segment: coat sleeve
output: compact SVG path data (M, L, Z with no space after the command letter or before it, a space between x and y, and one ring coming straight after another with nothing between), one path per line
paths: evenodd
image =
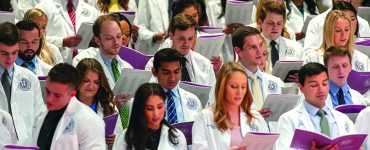
M370 109L368 108L366 109L365 109L359 113L358 117L356 118L355 125L355 129L357 133L360 133L369 134L369 126L367 125L369 122L368 117L369 119L369 111ZM363 149L368 149L369 146L370 148L370 142L369 138L367 138L364 143L363 145Z
M320 19L316 17L321 17L320 16L316 16L315 18L312 19L308 25L304 42L304 50L306 51L318 48L318 47L322 44L317 42L320 41L320 37L322 33L319 32L319 24L317 20L321 20Z
M79 148L82 150L102 150L106 148L105 137L105 125L102 119L97 116L95 117L89 117L91 118L85 120L85 123L81 124L85 126L81 126L80 128L79 135Z
M156 18L151 18L149 4L150 2L146 0L141 0L143 1L139 1L138 9L136 19L137 17L137 22L139 26L139 33L141 42L146 42L151 43L153 39L153 37L155 33L148 28L150 25L150 20Z
M206 122L204 116L204 112L200 113L195 117L195 120L192 129L192 149L195 150L205 150L209 149L209 147L206 132Z
M279 118L277 128L278 133L280 133L279 137L276 142L275 147L276 150L288 150L290 147L291 142L293 138L294 131L294 127L292 125L288 115L283 115Z

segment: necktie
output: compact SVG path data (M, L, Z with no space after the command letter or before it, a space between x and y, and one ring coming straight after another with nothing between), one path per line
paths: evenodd
M319 109L319 112L318 110L317 114L320 118L320 123L321 133L322 133L330 137L330 131L327 117L325 115L325 111L321 109Z
M277 44L273 39L270 43L271 49L271 58L272 66L274 66L277 60L278 61L279 59L279 53L276 47L274 46Z
M112 58L111 67L113 73L114 79L116 81L117 81L120 75L118 67L118 62L116 58L114 58L113 60Z
M191 82L190 78L189 73L186 67L186 61L187 61L185 57L182 57L181 64L182 62L182 71L181 69L182 76L181 80L183 81L187 81Z
M22 67L27 68L34 63L31 62L33 61L24 61L21 65Z
M68 0L67 5L68 13L73 26L74 32L76 33L75 21L76 19L74 8L74 6L72 0ZM78 50L75 48L73 48L73 58L78 54Z
M129 115L129 109L127 104L126 104L122 106L121 106L118 111L119 111L119 113L121 120L122 126L124 129L128 127L129 117L128 119Z
M339 105L347 104L345 102L343 91L340 87L339 90L337 94L338 104Z
M174 93L173 92L169 90L166 94L167 94L167 109L166 107L167 113L167 120L170 124L177 123L177 117L176 108L173 96L174 96Z
M253 74L249 76L251 78L252 82L252 88L254 101L256 102L258 109L261 109L263 104L263 99L260 84L259 86L259 82L255 74Z
M10 82L8 78L9 75L7 70L5 68L5 70L2 76L1 82L4 89L5 94L7 98L8 106L8 110L11 115L12 115L11 106L10 101L11 103L11 86Z

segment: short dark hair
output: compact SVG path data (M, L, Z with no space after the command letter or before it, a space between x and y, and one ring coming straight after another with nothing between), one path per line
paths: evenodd
M38 32L39 38L40 36L40 30L37 25L37 24L31 21L18 21L20 22L16 23L16 27L17 26L19 30L31 31L36 28Z
M356 30L354 34L356 35L360 34L358 33L359 31L359 24L357 14L357 10L351 3L343 1L339 1L335 3L333 3L333 7L332 10L340 10L344 11L347 10L353 12L355 16L357 21ZM348 17L350 17L349 15Z
M115 13L108 14L118 19L119 22L124 21L126 21L128 23L130 30L130 35L131 35L133 31L132 30L132 26L130 22L126 16L119 12Z
M324 53L324 63L326 67L328 66L328 62L330 58L330 57L337 56L348 56L350 64L352 61L352 55L348 48L339 46L332 46L328 48Z
M162 63L169 62L176 62L176 61L180 62L180 68L181 66L181 62L182 56L176 49L170 48L166 48L159 50L154 56L153 66L156 72L161 67Z
M255 28L247 26L240 26L242 27L238 27L232 34L232 43L233 47L237 47L241 49L242 50L243 48L245 36L246 37L254 35L261 35L259 30Z
M176 30L177 29L183 31L184 31L192 27L194 27L196 32L198 29L198 25L194 19L190 16L187 16L182 14L178 14L172 18L169 27L169 31L174 34Z
M117 18L111 15L102 15L98 17L95 21L93 25L93 33L95 37L99 37L100 31L101 33L100 27L101 29L101 24L106 21L111 21L116 22L119 27L120 27L120 24Z
M261 9L259 14L258 19L261 19L263 21L265 20L268 12L280 15L284 16L283 17L284 22L285 22L287 17L286 16L286 10L285 3L281 2L273 1L269 1L265 2Z
M19 43L20 39L20 33L16 25L13 24L9 22L5 22L0 24L0 43L2 43L8 46L14 45L18 43Z
M49 81L53 82L57 82L63 84L67 84L74 89L76 89L80 79L77 69L75 69L72 65L65 63L60 63L56 65L49 71L47 78Z
M327 76L328 74L327 68L323 65L319 63L315 62L309 62L301 67L298 73L299 82L303 87L304 85L305 79L308 77L315 76L313 75L318 75L323 72L325 72Z

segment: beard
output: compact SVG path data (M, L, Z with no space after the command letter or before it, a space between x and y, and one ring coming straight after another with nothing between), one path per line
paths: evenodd
M22 60L26 61L29 61L33 59L36 55L37 54L34 50L30 49L28 49L24 51L19 50L18 54L18 58L19 56ZM29 52L32 52L32 55L31 56L27 54L31 53Z

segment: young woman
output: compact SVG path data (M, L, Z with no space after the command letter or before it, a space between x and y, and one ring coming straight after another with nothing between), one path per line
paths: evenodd
M117 18L120 24L120 26L122 33L122 45L128 47L130 43L131 36L133 32L132 27L133 29L133 27L129 21L123 14L119 13L112 13L114 14L109 14ZM137 35L135 36L134 34L133 38L136 39L137 39Z
M329 12L325 20L323 31L323 41L319 49L306 51L306 55L304 55L304 63L313 62L317 62L323 64L323 55L326 49L334 45L343 46L350 50L352 55L352 69L358 71L369 71L370 61L369 57L362 53L354 49L354 32L351 30L356 30L356 26L351 25L351 21L346 13L342 11L338 10L334 10Z
M223 150L237 148L241 148L238 147L246 133L250 131L261 132L268 132L267 124L261 114L254 110L251 110L251 106L253 102L252 95L248 87L248 76L242 67L238 63L230 62L223 65L218 76L215 90L216 102L212 105L201 112L195 119L192 130L192 149L195 150L202 149Z
M130 149L141 150L147 149L156 150L181 150L186 149L186 141L185 137L182 132L178 130L173 127L164 119L165 111L165 102L166 94L159 84L155 83L145 83L138 88L135 94L135 97L133 102L133 106L130 118L130 122L128 128L122 132L117 139L113 149L116 150L132 150Z

